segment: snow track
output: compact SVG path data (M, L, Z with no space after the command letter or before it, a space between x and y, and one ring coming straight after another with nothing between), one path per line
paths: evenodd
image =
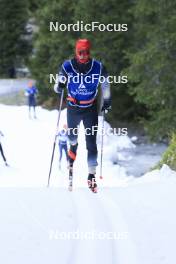
M124 224L118 220L119 215L117 206L109 206L112 202L110 197L107 204L107 194L104 199L101 194L93 194L87 189L78 189L71 193L61 188L41 189L42 188L6 189L1 190L0 199L6 200L6 205L0 204L0 208L2 215L0 229L1 234L0 241L1 245L6 245L6 248L0 253L0 257L6 260L5 264L13 263L14 255L17 263L47 263L52 262L54 264L59 262L63 264L95 264L99 263L106 264L125 264L130 262L137 264L137 262L132 262L132 258L131 249L125 250L127 243L122 240L107 239L108 232L119 234L124 232ZM113 222L110 213L112 209L115 209L113 216ZM7 197L10 192L12 200ZM100 192L106 192L106 189Z
M112 263L117 263L115 259L114 249L113 245L112 240L108 240L104 238L101 239L97 237L100 233L105 235L107 232L112 231L112 228L107 220L107 216L104 211L102 206L99 202L99 200L96 194L92 194L89 190L80 190L73 193L73 198L77 206L77 212L79 221L79 225L78 227L79 233L83 235L83 238L78 240L77 244L77 250L75 254L75 263L81 264L83 262L87 264L90 263L97 263L100 261L105 264ZM81 200L79 199L81 194Z
M104 209L109 218L110 224L111 222L112 230L117 234L119 234L118 239L114 241L114 250L116 253L118 257L118 263L128 264L130 260L130 264L134 264L138 263L137 258L136 251L134 243L131 238L128 230L128 226L123 216L119 205L115 202L114 198L110 195L110 190L107 194L106 190L103 192L101 192L100 197L101 202Z

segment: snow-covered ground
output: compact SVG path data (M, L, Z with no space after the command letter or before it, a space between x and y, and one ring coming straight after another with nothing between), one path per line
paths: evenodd
M169 264L174 263L176 256L175 250L176 238L175 224L176 220L176 208L175 204L176 194L176 173L169 169L166 165L160 170L153 171L139 178L127 176L124 168L113 164L114 156L119 149L119 155L122 159L120 151L124 148L134 148L135 146L128 137L106 136L105 141L103 175L103 180L99 179L99 167L97 173L99 190L97 194L93 194L88 190L86 181L87 175L86 152L83 129L80 129L78 153L74 173L74 190L71 194L67 189L68 179L65 159L60 171L58 167L58 147L56 149L51 178L50 188L47 188L48 173L57 120L58 111L48 111L41 108L37 109L38 119L28 119L28 111L26 105L21 107L0 105L0 128L6 137L1 139L10 167L5 167L0 157L0 210L1 214L0 227L0 256L1 262L5 264L18 263L50 263L75 264L90 263L94 264L98 263L107 264L111 263L124 264ZM61 116L61 128L65 121L65 109ZM97 140L100 150L100 135Z

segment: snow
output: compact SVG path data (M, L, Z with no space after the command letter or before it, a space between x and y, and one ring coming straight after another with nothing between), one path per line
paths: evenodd
M132 142L134 142L138 140L138 137L136 136L132 136L131 139Z
M67 189L68 183L66 164L64 157L61 170L58 169L58 146L56 148L50 185L50 189L46 187L54 137L56 132L56 127L58 112L45 110L40 107L37 108L37 119L28 119L28 110L26 106L10 106L0 105L0 129L4 135L1 141L10 167L5 167L0 157L0 210L1 214L0 229L0 243L1 247L0 258L4 264L19 263L58 263L67 264L98 263L107 264L111 263L126 264L172 264L176 258L175 246L176 240L176 231L175 227L176 217L175 203L176 195L176 173L165 164L160 170L151 171L139 178L127 175L125 169L118 165L113 165L114 159L125 159L121 152L125 148L135 148L134 141L125 136L108 135L104 137L103 180L99 180L99 166L97 172L97 177L99 189L98 194L93 194L88 190L86 180L87 176L86 151L83 126L80 127L78 154L75 164L74 190L71 194ZM62 110L60 128L65 123L66 115L66 110ZM98 147L100 151L101 135L97 137ZM102 120L100 116L99 122L101 131ZM104 127L108 128L110 124L106 123Z

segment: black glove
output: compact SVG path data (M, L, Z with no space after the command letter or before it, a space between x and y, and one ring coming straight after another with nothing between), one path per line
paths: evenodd
M101 111L103 111L107 110L107 111L111 109L111 99L104 99L103 105L101 109Z
M54 87L54 91L59 95L61 95L63 90L64 90L65 85L62 83L58 83L60 84L55 84Z

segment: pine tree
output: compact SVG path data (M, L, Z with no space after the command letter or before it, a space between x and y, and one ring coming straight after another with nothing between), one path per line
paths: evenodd
M30 50L30 46L29 42L27 38L27 33L26 26L28 19L28 0L0 0L0 77L6 77L13 76L13 72L15 68L23 65L27 59L29 55Z
M74 45L75 33L66 31L53 31L55 30L50 31L50 22L56 23L59 22L59 24L66 24L73 23L74 3L75 1L70 2L69 0L60 1L52 0L44 4L39 10L36 15L37 21L39 28L39 32L36 34L34 46L35 50L35 54L31 61L31 67L34 78L37 80L37 84L40 91L40 101L46 103L44 104L52 107L56 100L56 96L53 90L54 82L50 83L50 74L56 75L63 61L73 55L74 49L73 51Z
M128 50L128 56L131 65L128 69L128 73L131 85L131 93L135 95L136 101L145 105L148 112L148 119L144 122L148 131L152 137L159 138L166 136L176 129L176 106L175 102L176 94L176 79L175 75L176 69L176 33L175 29L176 25L176 0L170 1L160 0L159 2L154 0L149 1L145 0L137 0L135 6L131 11L133 12L135 21L134 30L133 45Z

